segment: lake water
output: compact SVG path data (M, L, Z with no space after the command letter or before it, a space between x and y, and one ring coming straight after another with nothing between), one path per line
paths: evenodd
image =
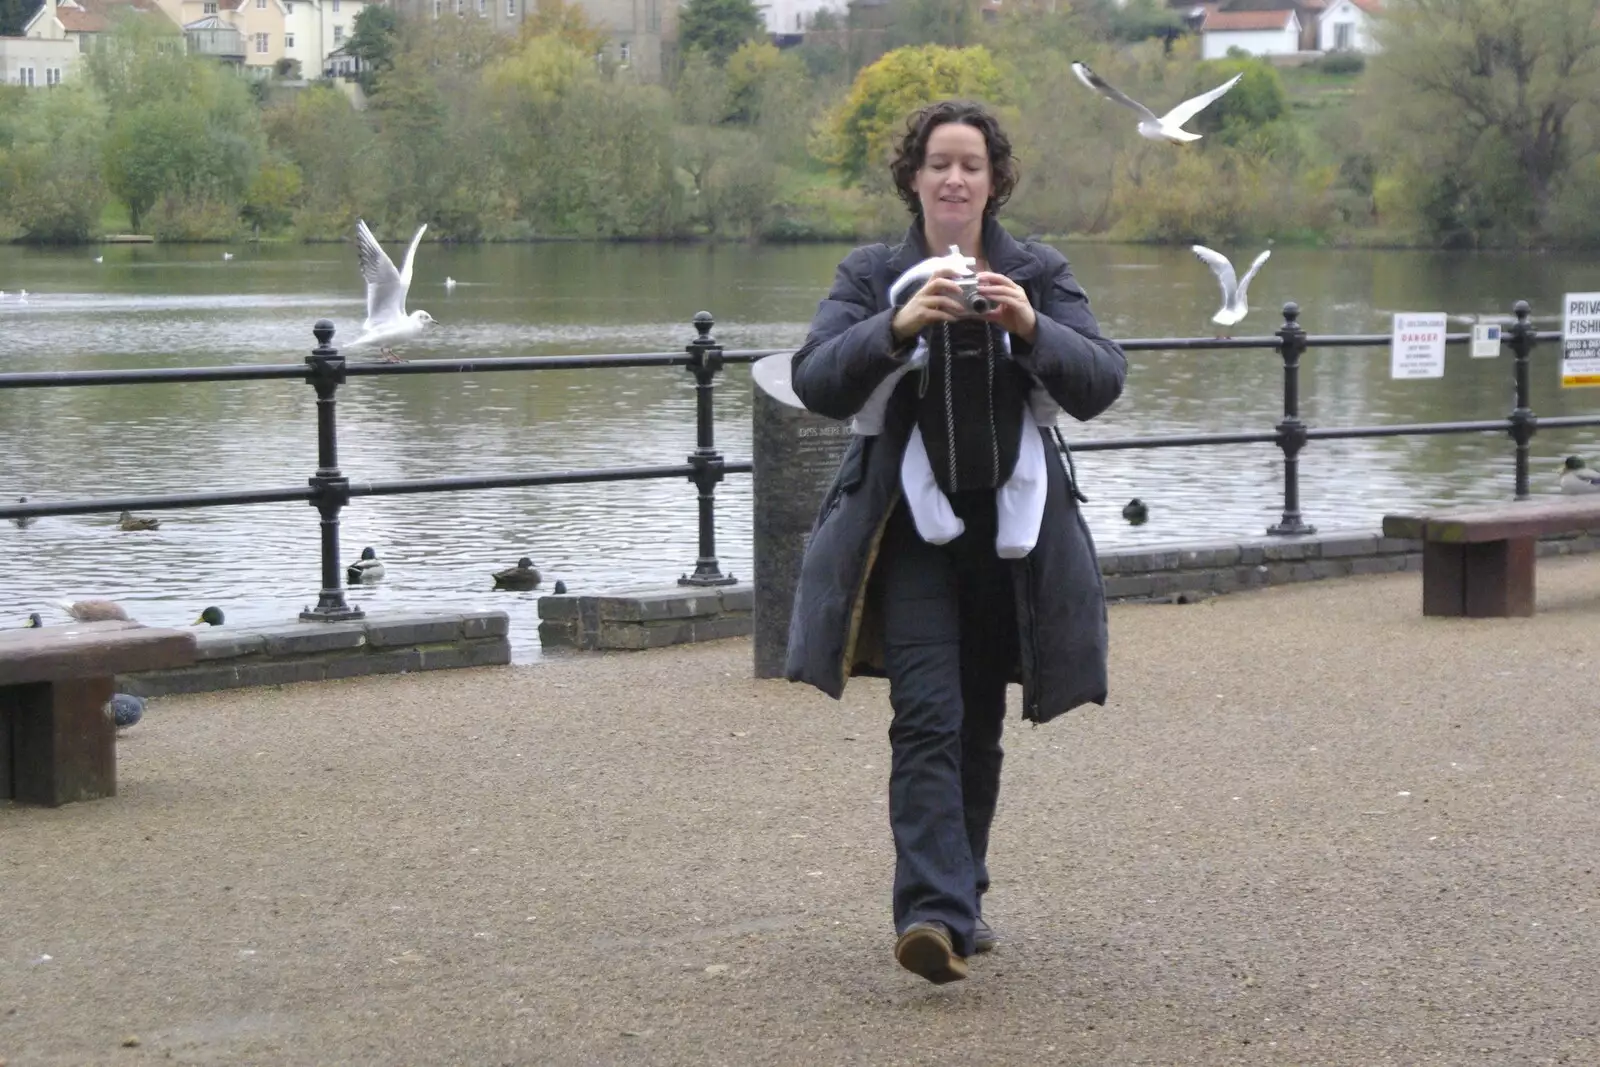
M408 359L681 350L698 309L717 316L716 337L730 349L796 346L846 246L760 247L553 244L421 247L409 307L426 309L444 324ZM0 249L0 368L8 371L298 362L314 344L311 323L328 316L348 342L364 316L364 290L352 245L253 247L238 247L138 245L66 250ZM695 491L688 482L665 481L358 499L342 515L345 560L372 544L388 567L382 584L348 592L361 607L502 608L510 612L517 660L538 656L536 593L491 592L490 574L525 554L575 592L672 582L696 559ZM694 444L692 378L678 368L356 378L339 392L341 467L354 480L681 463ZM1 493L48 499L302 484L316 467L314 393L296 381L0 391ZM108 515L42 519L26 531L0 523L0 625L20 625L32 609L61 622L50 599L113 596L148 624L183 624L214 603L235 623L283 622L317 598L317 513L301 503L159 513L159 531L123 534ZM1457 317L1506 315L1515 299L1530 300L1540 329L1558 329L1562 293L1600 290L1600 266L1579 256L1317 250L1278 248L1251 287L1252 311L1235 336L1265 335L1278 327L1282 302L1296 300L1309 333L1387 333L1394 311L1443 311ZM1280 516L1281 462L1275 445L1091 453L1076 456L1091 525L1101 548L1257 535ZM1314 442L1302 456L1302 512L1322 530L1373 526L1388 507L1511 497L1511 444L1504 434ZM1270 351L1134 354L1124 397L1091 425L1064 420L1068 439L1270 428L1281 413L1281 361ZM1312 350L1302 361L1302 416L1313 426L1503 417L1512 405L1511 357L1477 360L1452 347L1444 380L1391 381L1387 349ZM1184 248L1063 244L1106 332L1113 337L1210 336L1220 291L1209 272ZM750 576L750 477L732 474L718 490L718 548L725 572ZM735 366L719 378L715 432L728 458L749 459L749 369ZM1534 353L1533 407L1540 416L1592 413L1600 391L1560 389L1556 346ZM1595 430L1541 432L1535 440L1534 492L1553 493L1562 456L1594 452ZM1118 513L1136 495L1150 505L1149 524L1130 528ZM408 235L381 234L397 256ZM1247 262L1257 248L1224 249Z

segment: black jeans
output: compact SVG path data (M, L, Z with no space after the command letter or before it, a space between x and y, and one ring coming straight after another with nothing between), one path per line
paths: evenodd
M950 928L957 953L972 955L974 925L990 882L986 862L989 833L998 797L1007 681L1018 650L1011 567L995 553L996 518L993 491L952 494L951 504L966 526L961 537L938 547L921 540L903 502L890 517L875 571L884 610L885 658L892 704L889 814L897 855L892 909L897 933L918 921L937 920Z

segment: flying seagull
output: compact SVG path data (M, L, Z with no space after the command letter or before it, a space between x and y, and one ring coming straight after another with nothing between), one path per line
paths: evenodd
M398 271L363 220L358 220L357 233L361 272L367 283L367 317L363 325L363 333L350 345L379 344L385 361L400 362L389 347L396 342L417 337L428 326L437 323L426 311L420 309L407 314L405 310L406 297L412 278L414 257L419 243L427 228L426 223L419 227L406 253L403 269Z
M1141 136L1152 141L1191 142L1202 136L1181 129L1182 125L1231 88L1243 76L1239 73L1218 87L1181 103L1159 118L1147 107L1133 100L1106 82L1081 62L1074 62L1071 67L1079 80L1108 99L1134 110L1142 116L1136 128Z
M1271 249L1261 252L1255 259L1242 279L1236 281L1234 267L1226 256L1202 245L1193 245L1192 250L1199 259L1206 263L1217 277L1221 287L1223 300L1222 307L1212 316L1212 321L1225 327L1232 326L1244 318L1248 313L1247 290L1252 279L1271 254Z

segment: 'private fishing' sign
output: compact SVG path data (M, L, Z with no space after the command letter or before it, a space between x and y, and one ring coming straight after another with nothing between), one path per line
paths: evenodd
M1600 293L1567 294L1564 298L1561 382L1562 387L1600 386Z

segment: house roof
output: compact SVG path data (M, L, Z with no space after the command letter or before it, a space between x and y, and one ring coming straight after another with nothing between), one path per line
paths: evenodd
M1282 31L1288 27L1290 20L1294 18L1294 12L1289 10L1263 11L1214 11L1208 11L1202 25L1202 32L1217 31Z
M144 14L165 17L154 0L59 0L56 10L56 17L67 32L88 33L104 32L110 28L110 17L119 10L128 10Z
M57 6L57 19L67 32L102 32L110 27L102 12L89 10L70 0Z

